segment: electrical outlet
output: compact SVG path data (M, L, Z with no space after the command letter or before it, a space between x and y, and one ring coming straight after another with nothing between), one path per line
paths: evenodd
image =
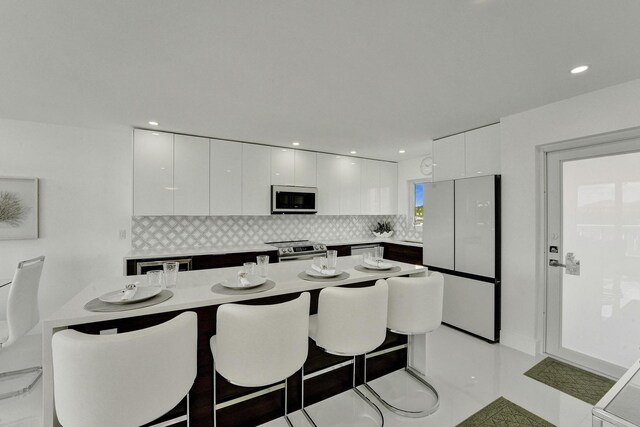
M127 236L127 232L126 229L123 229L119 230L119 239L122 240L126 240Z

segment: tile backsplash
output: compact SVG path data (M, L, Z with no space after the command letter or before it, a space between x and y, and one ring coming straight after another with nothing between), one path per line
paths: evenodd
M275 215L273 216L154 216L132 217L132 249L196 248L201 247L229 246L259 244L269 241L299 240L308 239L323 242L346 240L368 239L373 236L370 230L375 227L377 222L390 221L394 229L393 239L421 240L421 233L417 232L408 224L407 217L402 215L374 216L331 216L309 215Z

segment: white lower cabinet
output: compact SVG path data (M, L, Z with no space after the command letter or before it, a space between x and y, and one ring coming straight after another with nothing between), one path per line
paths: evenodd
M133 216L173 215L173 160L174 138L173 134L135 129L134 134L133 156L134 162L134 171L133 175L134 191Z
M209 139L180 135L174 135L174 204L173 215L209 216Z
M243 144L215 139L210 139L210 202L209 215L215 216L220 215L242 215L242 179L242 158Z
M270 185L271 179L271 147L252 144L243 144L242 149L242 215L270 215L271 211L270 201L271 195Z

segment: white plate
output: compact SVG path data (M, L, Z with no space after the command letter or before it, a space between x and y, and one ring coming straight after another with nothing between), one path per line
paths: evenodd
M393 265L389 263L384 262L380 262L377 266L371 265L367 263L365 263L361 264L362 267L368 269L373 270L377 270L381 271L386 270L393 268Z
M221 282L221 286L232 289L248 289L256 287L266 283L267 279L262 277L257 277L249 279L251 285L244 286L239 283L237 279L226 279Z
M128 304L143 301L153 297L154 296L159 294L162 290L160 287L149 287L139 286L133 298L126 300L121 299L125 291L124 289L107 293L99 297L100 301L113 304Z
M334 274L329 275L321 273L313 269L309 269L305 271L306 274L313 277L322 278L330 278L339 276L342 272L343 271L336 270Z

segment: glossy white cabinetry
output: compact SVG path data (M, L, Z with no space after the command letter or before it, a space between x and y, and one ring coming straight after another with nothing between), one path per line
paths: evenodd
M433 171L434 181L441 181L461 178L465 177L465 136L464 133L433 141Z
M467 177L501 174L500 155L500 124L495 124L470 131L465 133L465 172Z
M242 147L242 215L270 215L270 202L271 192L270 188L271 172L271 147L252 144L243 144Z
M455 265L454 238L455 234L454 227L455 213L454 202L454 181L444 181L424 184L423 241L423 263L430 266L453 270Z
M380 214L385 215L396 215L398 212L398 167L397 163L384 162L380 162Z
M443 322L482 337L492 340L497 339L495 335L496 321L496 307L498 303L496 296L496 284L480 281L449 274L444 274L445 291L443 297Z
M242 150L243 144L215 139L210 139L210 202L209 215L242 215Z
M362 159L349 157L340 157L339 161L340 171L340 182L337 188L340 193L340 215L361 215L361 175Z
M295 182L294 172L295 168L295 150L277 147L271 147L271 185L297 185Z
M298 186L313 187L317 187L317 153L308 151L294 150L294 185Z
M182 135L174 135L174 204L173 215L181 215L204 216L209 215L209 139Z
M455 180L455 271L487 277L495 277L495 238L496 234L495 177L493 175L480 177Z
M173 162L174 138L173 134L135 129L133 149L134 171L133 177L134 191L133 216L173 215Z
M373 160L363 159L361 162L361 186L360 190L361 202L361 214L366 215L375 215L380 213L380 162Z
M340 176L341 162L341 156L319 153L317 155L317 179L318 197L317 202L318 214L323 215L340 215L340 202L341 198L340 193L341 180Z

